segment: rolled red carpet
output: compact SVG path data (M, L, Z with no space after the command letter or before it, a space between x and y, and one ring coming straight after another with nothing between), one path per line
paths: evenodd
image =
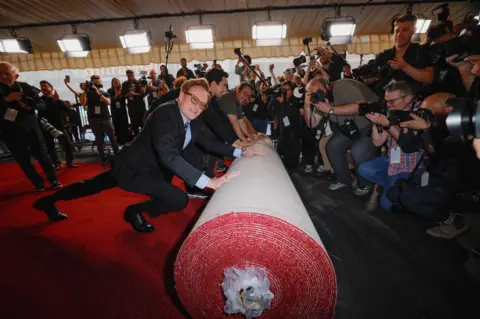
M274 296L271 307L263 312L260 318L333 318L336 299L336 279L333 266L311 221L276 152L268 145L259 145L254 148L266 152L266 157L243 158L234 162L229 171L241 171L241 175L216 192L179 252L175 266L175 282L177 292L185 308L195 318L220 318L231 317L224 312L225 298L221 286L224 276L224 270L233 267L242 269L246 266L255 266L266 270L270 284L270 289Z

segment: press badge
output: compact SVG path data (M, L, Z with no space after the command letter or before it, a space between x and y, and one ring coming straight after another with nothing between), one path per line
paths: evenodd
M95 109L94 110L96 115L97 115L101 114L101 110L100 106L95 106Z
M328 121L325 128L325 136L328 137L331 135L332 135L332 131L330 125L330 124Z
M256 112L258 108L258 104L255 104L253 107L253 111Z
M400 147L396 147L391 150L390 159L390 163L393 164L400 164L401 158L401 149Z
M121 108L121 103L117 101L116 104L116 108L119 108L117 109Z
M271 129L271 125L269 122L267 125L266 135L269 136L273 135L272 134Z
M421 187L423 187L428 186L429 182L429 174L428 172L424 172L421 177Z
M15 122L16 118L18 114L18 110L10 108L7 108L4 118L6 120L13 122Z
M289 119L288 116L285 116L283 119L284 126L287 127L290 125Z

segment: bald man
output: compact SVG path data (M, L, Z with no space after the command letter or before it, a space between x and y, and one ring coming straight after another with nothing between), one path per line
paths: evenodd
M45 103L39 98L39 90L25 83L19 82L17 80L19 76L17 68L12 64L5 62L0 62L0 130L6 145L26 176L32 183L38 192L45 190L44 181L30 161L33 156L39 162L49 181L53 189L62 187L57 178L54 167L45 147L42 133L38 125L35 110L45 111Z

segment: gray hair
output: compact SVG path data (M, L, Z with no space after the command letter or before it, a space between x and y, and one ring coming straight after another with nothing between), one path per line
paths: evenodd
M19 69L14 65L8 62L4 61L0 61L0 66L7 66L10 71L14 74L18 74L19 73Z
M309 91L310 87L317 84L321 85L321 86L326 88L329 83L329 81L325 79L321 78L321 79L314 78L308 82L306 86L306 90Z

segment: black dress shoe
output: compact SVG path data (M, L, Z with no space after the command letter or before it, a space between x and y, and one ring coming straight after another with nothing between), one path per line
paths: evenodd
M124 215L124 219L129 223L130 223L133 229L138 232L142 232L147 233L156 231L155 230L153 226L154 225L149 224L146 220L141 212L136 212L130 211L127 209Z
M45 191L45 189L44 185L38 185L35 190L35 192L40 192Z
M77 165L73 163L71 163L67 164L67 167L70 168L78 168L78 165Z
M64 220L68 218L68 216L57 210L57 209L53 203L45 197L43 197L34 202L33 207L38 210L42 211L46 214L48 219L51 221L59 221Z

